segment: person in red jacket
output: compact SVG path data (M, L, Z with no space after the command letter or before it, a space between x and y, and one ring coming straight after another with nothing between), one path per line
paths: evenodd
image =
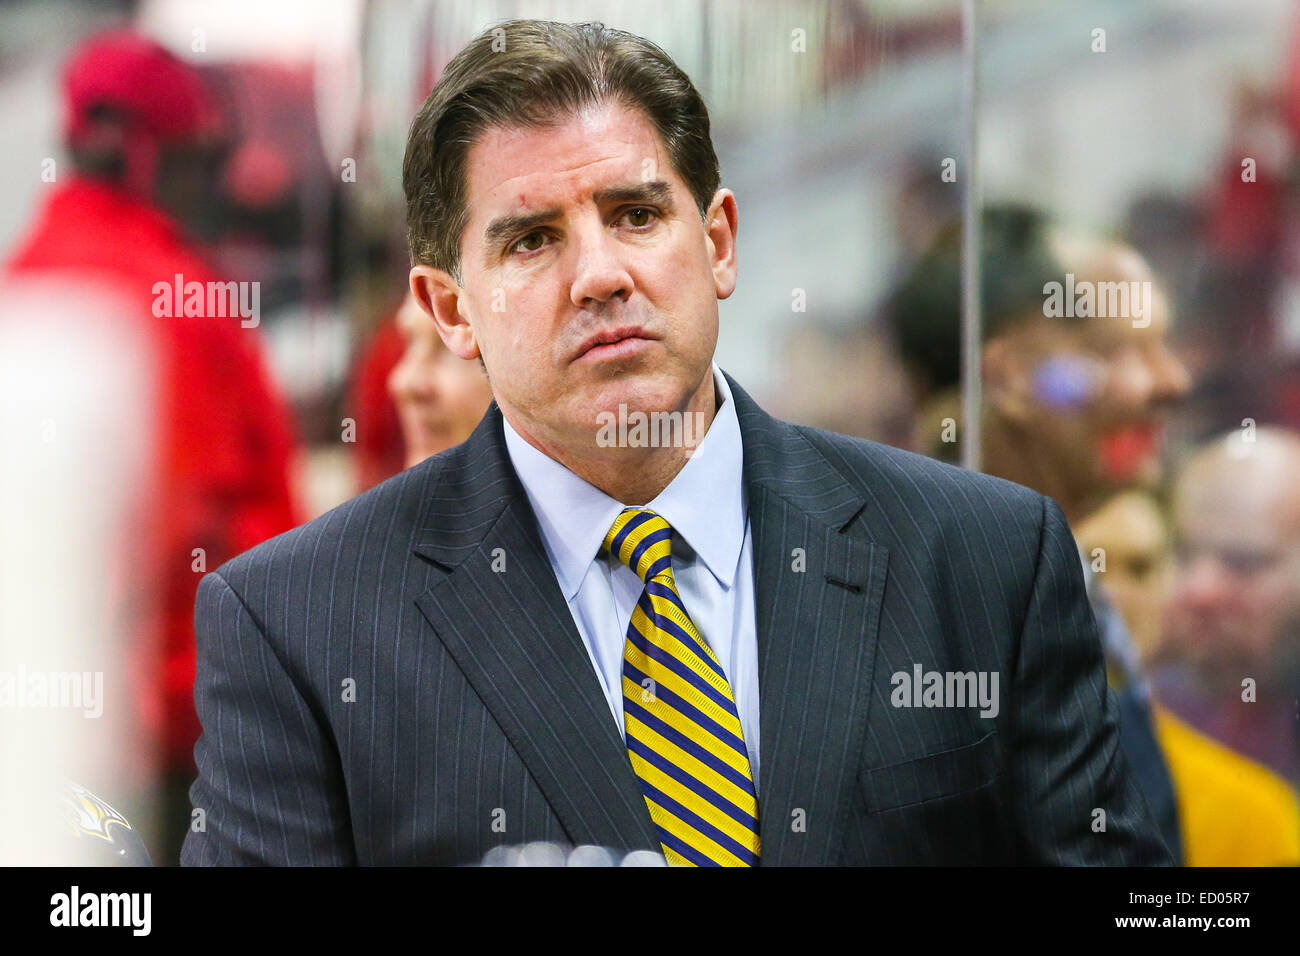
M221 280L182 224L197 222L210 207L221 143L219 117L198 72L148 39L126 30L93 36L74 52L64 72L65 115L64 138L73 169L71 175L59 174L30 229L7 264L9 276L57 275L89 288L108 288L135 304L156 356L157 474L149 494L148 565L120 575L129 587L152 588L157 609L137 623L137 633L158 635L162 659L133 660L140 720L155 736L164 778L163 831L157 862L175 862L189 822L188 784L194 779L193 747L201 731L192 700L195 665L193 607L201 573L300 522L289 483L294 437L290 412L269 373L256 324L213 307L210 295L199 308L159 308L160 283L210 289Z

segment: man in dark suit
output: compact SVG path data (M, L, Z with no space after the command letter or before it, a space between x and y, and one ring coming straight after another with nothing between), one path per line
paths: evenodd
M199 591L197 704L204 728L185 863L458 864L478 862L493 847L541 840L660 852L674 865L1168 863L1168 853L1119 753L1115 714L1076 550L1060 508L1031 490L865 441L773 420L714 361L718 304L736 285L737 201L720 183L704 105L688 78L652 43L598 26L513 21L483 33L452 60L412 126L405 167L413 291L453 354L483 362L495 399L470 439L207 575Z

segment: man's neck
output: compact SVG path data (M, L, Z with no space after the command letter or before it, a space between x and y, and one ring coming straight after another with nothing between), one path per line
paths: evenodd
M682 436L683 441L666 445L633 447L616 446L604 448L591 439L578 448L537 440L531 433L511 424L524 440L592 485L624 505L645 505L659 495L685 466L695 448L702 442L717 413L721 400L711 366L705 378L682 414L683 427L670 433ZM704 423L700 429L693 426L698 422Z

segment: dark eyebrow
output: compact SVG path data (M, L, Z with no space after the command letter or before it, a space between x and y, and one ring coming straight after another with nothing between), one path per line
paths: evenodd
M484 245L489 254L509 238L519 233L526 232L558 217L561 211L555 208L528 214L509 215L496 218L488 225L484 233Z
M668 211L673 210L672 191L669 182L657 180L632 185L612 187L598 191L592 195L598 206L616 203L642 202L656 204ZM489 253L514 235L524 233L559 217L561 210L553 208L526 214L506 215L493 220L484 230L484 244Z
M598 205L612 204L618 202L643 202L652 203L672 209L672 189L668 182L656 180L628 186L614 187L596 192L593 197Z

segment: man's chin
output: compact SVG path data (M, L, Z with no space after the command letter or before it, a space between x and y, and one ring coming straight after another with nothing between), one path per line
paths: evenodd
M594 422L596 415L663 412L678 410L691 398L682 382L659 371L644 371L630 370L620 376L592 383L585 390L584 410L589 410Z
M1157 458L1133 462L1121 469L1107 470L1105 476L1115 492L1133 489L1147 491L1155 490L1160 486L1164 471L1162 462Z

